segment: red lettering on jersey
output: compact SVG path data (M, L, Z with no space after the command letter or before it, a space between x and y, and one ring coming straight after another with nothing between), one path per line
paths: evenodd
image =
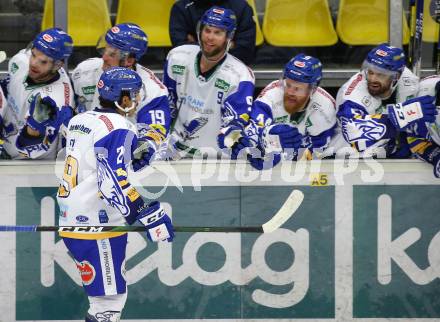
M64 82L63 81L64 89L64 96L65 102L64 106L65 105L69 106L70 104L70 89L68 84Z
M352 82L349 86L345 93L345 95L350 95L354 89L362 79L363 78L362 74L359 74Z
M278 80L280 81L273 82L275 83L270 84L263 89L260 93L257 98L259 98L265 95L266 93L274 88L283 86L281 85L282 81Z
M333 105L336 110L336 102L334 98L326 91L322 88L321 87L317 87L316 91L318 92L329 99L330 99L333 104Z
M86 261L78 262L76 260L76 265L78 270L80 274L81 279L84 285L90 285L94 280L96 276L96 274L95 270L93 266L90 262Z
M112 123L108 117L104 115L100 115L99 118L102 122L103 121L107 128L109 132L113 130L114 128L114 127Z
M141 67L142 69L146 71L149 75L150 79L154 81L161 89L165 89L166 88L160 80L155 76L153 72L146 68L142 66Z

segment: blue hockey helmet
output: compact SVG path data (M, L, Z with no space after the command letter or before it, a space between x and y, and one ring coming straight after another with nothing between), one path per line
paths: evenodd
M73 50L73 41L71 37L65 32L59 28L52 28L43 31L36 36L33 41L32 46L44 53L47 56L55 60L60 60L67 59L71 54Z
M322 65L319 59L314 57L305 55L306 54L301 53L292 58L284 67L283 77L297 81L302 83L306 83L314 85L318 85L322 77Z
M397 47L391 46L385 43L384 43L374 48L368 53L363 65L363 69L367 68L371 66L375 67L383 71L387 71L389 72L402 74L406 64L405 57L404 53L402 49Z
M224 30L227 32L228 38L233 38L234 33L236 28L236 16L234 12L230 9L222 8L223 7L214 6L207 10L203 15L200 20L200 28L205 25L216 27Z
M131 98L134 99L139 92L142 86L142 81L139 75L134 71L126 68L120 67L112 67L105 71L101 76L98 82L97 86L100 97L106 100L113 101L118 101L120 98L123 91L129 92Z
M120 49L121 51L131 53L135 55L136 60L140 60L147 50L148 44L148 38L144 31L136 24L132 23L121 23L123 24L118 24L109 29L106 34L105 37L106 42L111 46Z

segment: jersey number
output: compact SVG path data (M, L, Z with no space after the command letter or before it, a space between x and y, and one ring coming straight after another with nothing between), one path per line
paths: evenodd
M71 190L77 185L78 181L78 163L77 159L69 155L66 159L64 170L62 183L60 185L58 191L58 196L62 198L65 198L69 196Z
M151 121L152 124L158 124L165 125L165 116L163 111L161 110L150 110L149 113L150 113Z

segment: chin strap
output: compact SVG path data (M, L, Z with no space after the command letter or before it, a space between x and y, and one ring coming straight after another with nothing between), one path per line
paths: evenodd
M129 107L123 108L125 107L120 106L117 101L114 101L114 103L119 110L125 113L125 115L126 117L129 113L131 111L136 107L136 103L134 102L131 103L133 104Z

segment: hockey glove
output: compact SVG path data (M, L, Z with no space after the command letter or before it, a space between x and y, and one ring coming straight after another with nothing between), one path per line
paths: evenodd
M27 119L27 125L34 130L39 132L41 136L46 135L46 130L49 129L51 133L48 133L48 135L58 131L60 127L64 122L65 126L73 115L73 109L69 106L63 106L60 110L56 105L55 101L51 98L47 96L43 98L39 95L36 95L31 103L29 111L29 116Z
M274 152L276 153L280 153L287 150L297 150L300 148L302 141L302 136L298 129L290 124L274 124L267 127L263 130L262 141L262 145L266 154Z
M268 155L267 155L263 158L254 157L251 155L247 155L247 158L249 162L252 166L254 168L257 170L266 170L274 167L280 162L281 158L281 154L277 153L276 154L272 153Z
M241 126L233 124L231 124L226 127L222 128L217 138L218 146L222 149L231 149L231 159L235 160L243 149L251 147L250 140L246 136Z
M413 124L419 120L422 120L429 123L431 122L435 122L435 118L437 114L436 107L434 103L434 97L427 95L411 99L406 101L402 103L394 104L387 105L388 112L389 118L391 122L396 129L400 131L407 129L407 127Z
M149 240L154 242L161 241L165 241L171 242L174 237L174 231L172 223L170 217L166 213L161 205L158 201L150 203L145 209L143 209L136 219L140 221L147 229L146 233Z

